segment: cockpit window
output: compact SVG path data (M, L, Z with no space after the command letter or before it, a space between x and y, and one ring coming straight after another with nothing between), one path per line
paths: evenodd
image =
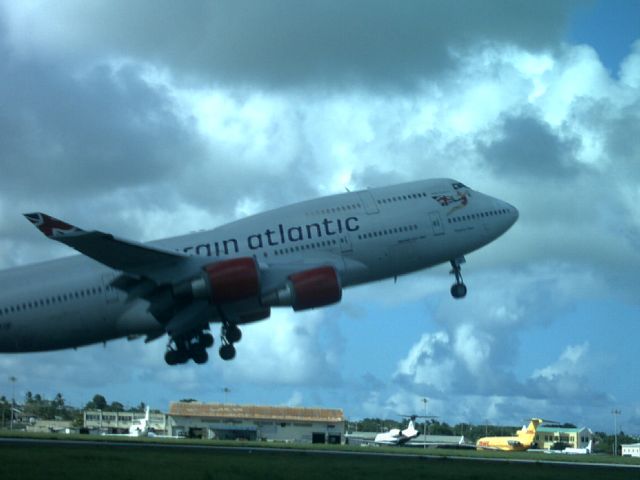
M470 187L468 187L462 183L458 182L457 183L453 183L452 186L455 190L458 190L463 188L467 189Z

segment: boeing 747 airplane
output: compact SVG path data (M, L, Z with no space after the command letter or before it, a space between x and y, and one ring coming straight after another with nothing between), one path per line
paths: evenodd
M0 271L0 352L30 352L72 348L122 337L146 336L146 342L167 334L169 339L165 359L169 365L208 361L207 349L215 343L209 324L221 323L219 355L226 361L236 357L235 343L241 340L240 325L268 318L272 307L289 306L298 311L326 306L340 301L344 288L412 272L449 261L455 280L450 292L457 300L468 293L460 272L465 255L491 242L508 230L518 218L518 209L505 202L481 193L451 179L431 179L313 199L244 218L208 231L143 244L98 231L87 231L43 213L30 213L25 215L42 233L77 250L81 255Z

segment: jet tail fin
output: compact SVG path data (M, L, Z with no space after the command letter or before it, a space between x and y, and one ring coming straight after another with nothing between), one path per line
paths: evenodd
M163 282L176 273L173 269L178 262L183 262L190 257L186 254L171 250L118 238L110 234L97 231L86 231L63 221L40 212L25 214L25 217L44 234L49 238L62 243L95 260L113 269L139 276L145 276L157 282Z
M46 236L50 238L57 238L77 234L85 232L79 228L43 213L39 212L24 214L24 216Z

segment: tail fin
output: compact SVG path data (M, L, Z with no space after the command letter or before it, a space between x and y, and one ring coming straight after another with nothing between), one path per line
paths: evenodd
M82 230L61 220L39 212L24 214L25 217L45 235L50 238L62 237L66 235L82 233Z
M527 433L531 433L535 434L536 431L538 426L544 422L544 420L542 419L536 418L532 418L527 428Z

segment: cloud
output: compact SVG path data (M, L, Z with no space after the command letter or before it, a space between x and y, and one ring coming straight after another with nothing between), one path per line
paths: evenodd
M413 382L417 383L443 391L449 390L454 380L455 361L451 358L450 337L444 332L437 332L433 334L424 334L417 343L413 346L404 359L399 362L396 376L410 376Z
M2 144L3 167L2 188L8 194L14 194L28 187L41 199L51 201L63 193L80 197L90 192L104 195L114 189L142 188L171 176L178 167L175 145L187 147L189 134L178 121L167 104L170 100L144 82L135 66L128 66L115 70L105 66L94 68L80 79L52 64L27 64L11 62L5 58L2 64L4 82L0 94L6 114L0 117L0 127L7 137Z
M525 3L497 2L482 4L472 1L461 1L446 5L440 2L409 1L393 6L384 1L310 2L303 4L289 0L277 0L260 3L222 0L213 3L204 1L191 2L189 8L169 2L67 2L63 5L31 2L2 2L4 20L8 41L14 50L24 56L48 55L57 59L89 60L117 57L149 60L187 79L234 85L268 88L304 85L327 85L339 88L353 84L407 86L415 85L425 77L451 68L454 63L450 50L464 51L472 45L507 42L532 50L550 49L560 40L574 1Z
M610 395L593 386L587 375L600 368L601 361L589 352L589 343L585 341L582 345L568 345L557 360L543 368L534 370L527 385L531 390L528 396L548 399L550 403L566 407L574 402L574 398L582 398L581 405L589 407L606 407L611 404L612 399Z
M534 379L539 378L549 380L555 380L560 377L572 374L582 374L587 368L589 344L586 342L580 345L571 345L566 348L556 362L541 369L534 370L532 377Z
M550 127L534 117L521 116L513 117L507 116L504 120L503 132L504 138L494 140L491 144L479 147L482 154L497 172L519 176L526 175L530 177L556 178L560 177L567 178L575 175L579 172L572 163L575 147L575 142L558 138Z
M328 328L324 319L325 315L323 311L312 311L296 314L289 310L274 309L270 320L243 327L244 337L241 343L237 345L238 357L224 366L224 374L225 378L266 385L303 385L326 386L339 384L341 380L338 359L342 356L338 350L340 343L336 336L336 332Z
M301 392L296 390L292 394L290 398L286 401L286 405L292 407L298 407L304 405L303 402L304 398L302 393Z
M162 361L164 343L119 342L67 352L1 358L2 366L46 392L51 378L78 397L108 381L108 397L126 390L136 404L152 390L161 402L179 395L220 400L222 383L232 384L238 399L258 391L277 402L344 401L357 414L398 414L397 409L421 411L420 397L428 394L434 412L463 420L507 418L517 424L534 412L555 411L571 415L570 393L587 392L586 404L573 410L586 418L608 398L574 359L598 353L593 338L588 345L567 337L558 352L541 345L547 356L536 364L522 344L527 334L557 326L573 307L591 301L638 308L635 265L640 263L638 142L628 141L640 136L640 41L635 43L617 79L609 75L592 47L563 44L564 26L574 2L455 2L406 2L400 7L383 2L261 2L195 2L187 9L169 2L66 2L62 3L0 2L0 136L0 266L12 266L72 253L69 249L46 240L19 215L24 211L45 209L85 228L96 228L136 240L148 240L212 227L255 212L322 195L428 177L451 177L517 205L521 219L505 237L468 257L464 272L470 295L462 302L449 301L447 266L347 291L341 306L300 315L278 310L270 321L247 326L234 363L211 362L203 368L190 365L167 370ZM335 317L357 318L359 327L366 330L371 316L412 305L405 319L412 327L406 349L381 352L389 373L375 371L345 348L345 328ZM386 328L360 335L359 342L396 340Z
M530 355L532 346L526 332L548 327L564 308L575 303L577 298L589 295L589 290L602 288L585 282L572 282L574 289L557 289L558 275L544 267L521 276L510 274L509 290L497 296L497 283L503 282L505 275L479 280L473 293L463 302L445 301L434 312L434 319L440 330L422 335L398 362L393 378L395 386L401 390L379 399L380 408L384 408L385 398L389 401L410 403L423 396L429 396L431 408L437 412L445 412L452 401L456 404L455 415L459 418L497 418L509 410L511 418L525 418L538 415L571 417L570 409L578 396L585 409L597 409L611 401L611 397L589 378L605 367L589 350L589 342L568 346L557 360L542 368L533 368L528 375L523 375L521 367L516 369L522 355ZM540 354L545 351L544 345L533 347Z

